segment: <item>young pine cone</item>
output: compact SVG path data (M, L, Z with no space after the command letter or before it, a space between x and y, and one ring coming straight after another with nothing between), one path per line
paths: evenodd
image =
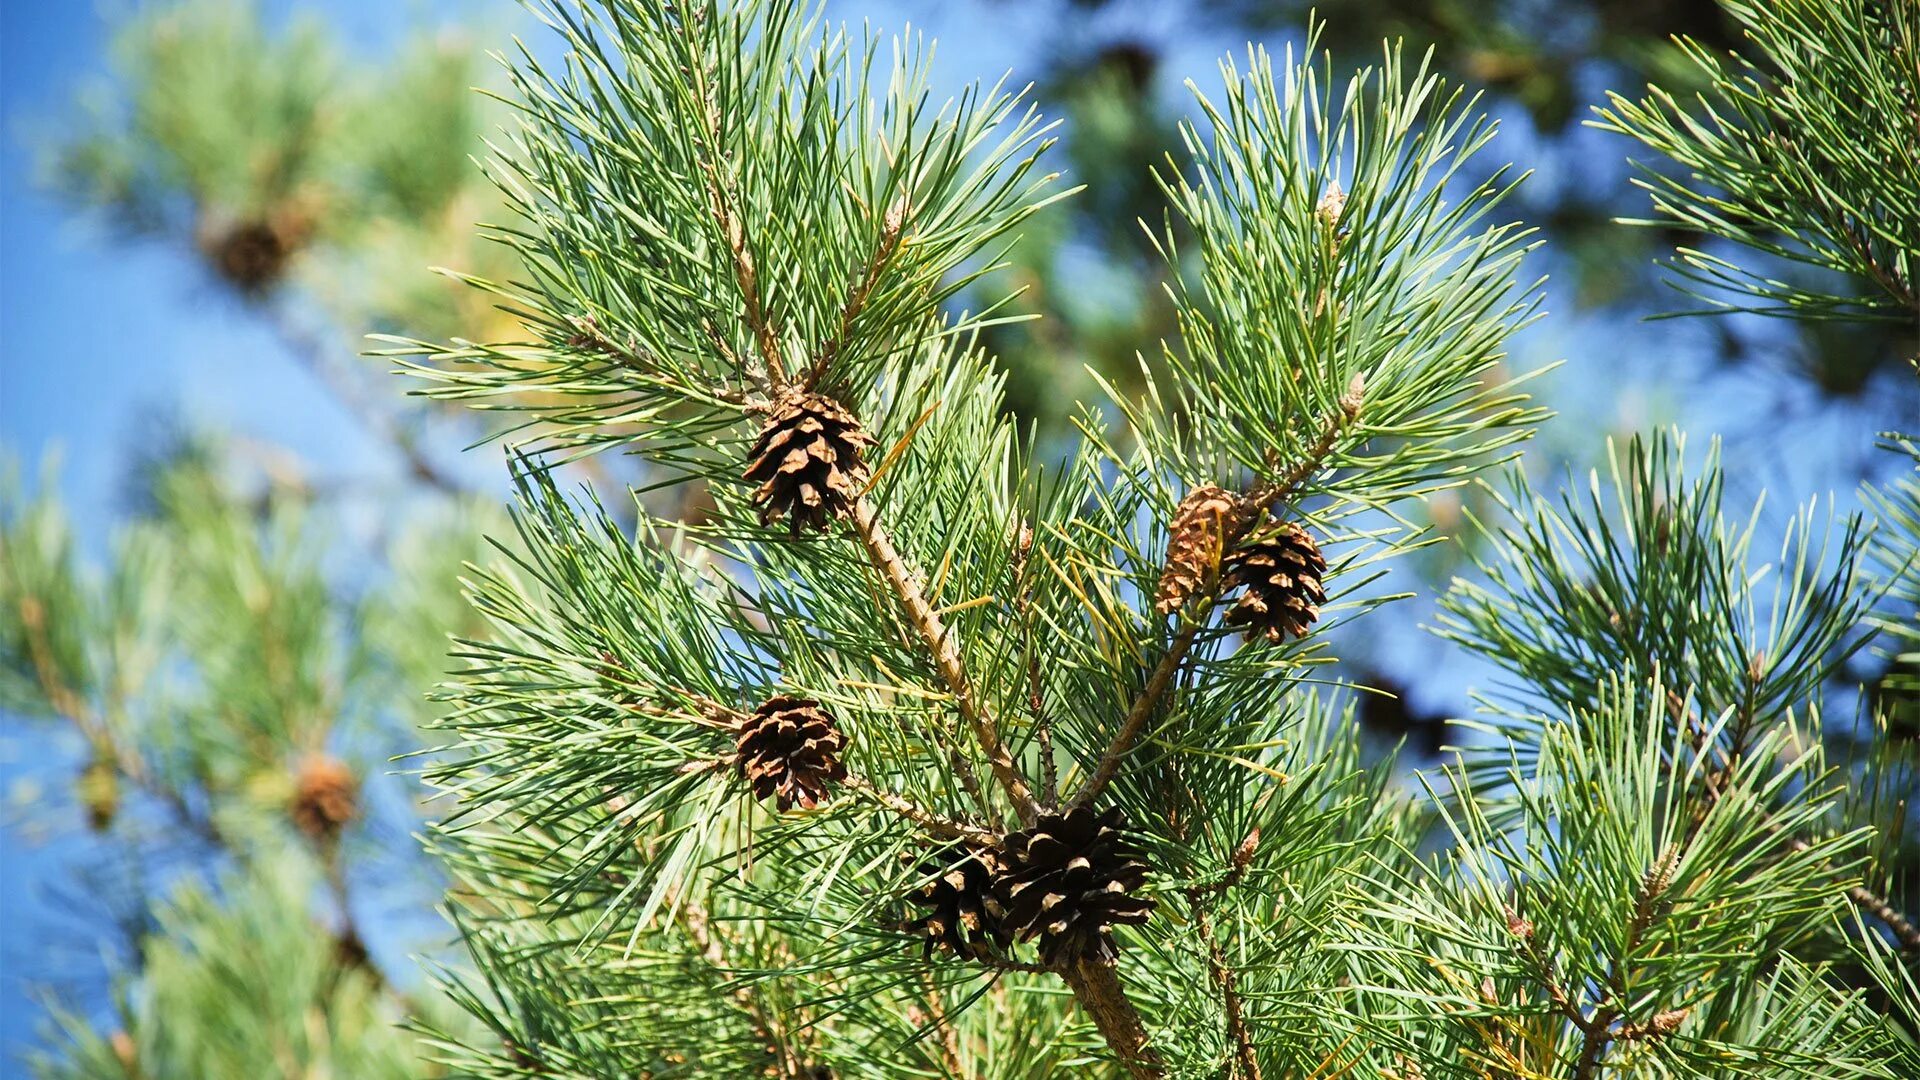
M358 814L358 782L349 767L331 756L317 755L304 760L296 779L295 792L288 811L295 826L315 843L333 843Z
M837 402L823 395L802 391L789 394L776 404L751 448L745 480L758 485L752 495L763 525L785 518L796 537L803 528L824 529L833 520L847 515L863 490L870 475L861 453L875 442L861 430L857 417Z
M1191 595L1209 586L1219 571L1228 528L1235 512L1235 500L1231 494L1214 485L1202 485L1191 490L1181 501L1172 520L1163 571L1155 595L1155 610L1164 615L1179 610Z
M1263 635L1270 643L1280 643L1288 636L1302 638L1319 615L1319 606L1325 602L1323 579L1327 564L1311 536L1300 526L1289 524L1279 533L1236 550L1226 558L1223 585L1226 589L1244 587L1245 591L1224 618L1228 625L1245 626L1248 639Z
M1111 930L1118 924L1139 925L1146 923L1156 903L1150 898L1132 894L1144 885L1148 870L1121 832L1125 820L1116 808L1097 814L1086 806L1062 813L1045 813L1029 828L1009 835L1003 843L1003 867L994 887L1005 913L1005 927L1022 942L1038 938L1043 961L1053 967L1084 960L1111 966L1118 957Z
M907 930L923 937L925 957L930 957L938 949L963 957L975 957L1006 949L1012 938L1002 924L1002 909L992 887L1000 863L993 853L956 843L941 850L918 868L925 881L910 894L911 902L925 911L906 925Z
M738 730L734 763L739 775L749 783L757 800L775 795L779 810L812 809L827 800L829 784L844 779L847 773L838 756L845 743L832 718L816 700L776 695L760 705Z

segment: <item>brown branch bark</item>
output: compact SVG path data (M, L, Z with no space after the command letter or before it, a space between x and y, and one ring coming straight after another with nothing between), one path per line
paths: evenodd
M1138 1080L1154 1080L1165 1075L1164 1067L1158 1054L1148 1043L1141 1016L1128 997L1114 969L1084 961L1062 970L1060 974L1130 1074Z
M897 794L878 787L862 777L851 774L839 781L841 786L912 822L937 838L964 841L981 847L990 847L998 843L999 837L993 832L969 823L953 820L934 813Z

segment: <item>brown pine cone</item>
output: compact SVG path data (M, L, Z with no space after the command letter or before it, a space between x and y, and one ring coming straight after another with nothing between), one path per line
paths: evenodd
M796 391L778 401L751 448L744 479L758 485L751 496L763 525L785 518L796 537L803 528L824 529L832 521L847 515L871 476L861 453L875 442L863 432L856 417L836 401L814 392Z
M1181 501L1170 524L1168 546L1155 597L1155 610L1164 615L1177 611L1194 593L1210 587L1219 571L1227 533L1235 511L1235 501L1232 495L1218 486L1202 485L1191 490Z
M738 731L734 763L739 775L749 783L757 800L775 795L779 809L785 811L796 805L809 810L829 799L829 784L846 778L846 771L838 756L845 742L833 719L816 700L776 695L762 704L747 718Z
M1225 559L1224 589L1242 588L1246 589L1224 618L1228 625L1245 626L1248 639L1263 635L1270 643L1280 643L1287 637L1304 637L1326 599L1323 584L1326 562L1312 537L1298 525L1289 524L1276 534L1236 550Z
M1000 863L992 852L959 844L946 847L918 867L925 881L909 896L912 902L926 911L906 925L907 930L924 938L924 955L930 958L937 948L962 957L975 957L1006 949L1012 937L1002 925L1002 911L992 885Z
M1005 913L1005 927L1022 942L1038 938L1043 962L1056 967L1083 960L1110 966L1118 959L1111 932L1116 924L1139 925L1147 923L1156 901L1132 894L1144 886L1148 869L1122 833L1124 818L1116 808L1098 814L1084 806L1067 812L1043 814L1030 828L1009 835L1003 843L1003 867L994 887Z
M342 762L330 756L316 755L304 760L297 777L295 794L289 806L289 814L296 827L310 839L318 843L333 843L358 814L358 782L351 770Z

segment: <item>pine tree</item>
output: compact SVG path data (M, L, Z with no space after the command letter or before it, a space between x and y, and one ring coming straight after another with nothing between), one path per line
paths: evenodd
M235 484L223 453L171 455L103 575L87 572L54 501L8 490L0 506L0 705L82 734L70 809L151 860L154 820L200 834L189 880L139 896L134 952L109 1021L59 1011L41 1075L873 1076L1898 1077L1920 1074L1913 845L1920 470L1866 493L1866 513L1839 520L1804 506L1777 539L1760 509L1730 508L1719 454L1666 431L1607 446L1603 468L1555 493L1522 471L1487 480L1543 421L1507 351L1543 299L1482 102L1390 44L1373 66L1340 78L1316 29L1297 58L1249 50L1150 180L1173 214L1148 229L1176 338L1080 408L1078 445L1058 464L1007 415L1007 371L988 351L1025 306L996 269L1056 214L1050 127L1004 84L934 100L925 44L849 34L802 0L535 0L550 37L512 54L490 197L466 190L460 63L406 65L344 134L317 102L340 68L312 31L273 40L234 5L200 2L132 37L138 108L87 127L56 160L69 188L139 232L189 246L246 309L296 333L314 310L394 329L384 348L438 400L504 413L516 497L510 526L469 501L372 557L389 569L363 595L327 572L309 491ZM1677 274L1718 308L1913 325L1915 18L1907 0L1726 5L1753 51L1731 62L1683 41L1704 99L1616 97L1599 121L1673 160L1647 173L1663 218L1732 245L1679 252ZM1446 591L1438 635L1502 670L1442 768L1417 774L1364 748L1351 693L1327 687L1336 643L1399 615L1378 579L1423 544L1421 501L1474 485L1477 564ZM364 940L348 890L388 869L373 817L404 790L381 761L419 740L414 703L452 632L456 671L432 708L438 744L414 758L446 810L427 832L464 954L417 987ZM355 268L408 261L458 215L497 199L488 244L466 249L470 300L407 293ZM422 488L456 487L408 414L371 411ZM235 94L273 103L272 124L231 124ZM465 551L468 606L431 585ZM395 101L417 105L433 124L377 123Z
M1082 446L1059 470L1029 458L999 407L1000 375L973 343L999 306L954 315L942 302L986 271L1002 238L1051 200L1044 128L999 86L933 106L915 42L882 53L783 0L662 6L612 0L538 5L564 55L524 48L509 67L520 115L491 170L525 224L497 234L534 272L520 285L475 280L526 319L531 341L393 346L440 397L510 406L527 389L550 395L515 437L519 558L478 573L471 594L492 629L459 650L468 670L446 688L448 744L427 777L458 803L431 838L459 882L449 901L477 968L448 987L491 1034L440 1042L450 1068L471 1075L1037 1075L1096 1067L1136 1076L1900 1075L1914 1063L1912 979L1891 956L1913 930L1881 891L1880 846L1819 739L1825 690L1871 626L1863 522L1825 533L1803 515L1769 581L1747 528L1722 517L1718 462L1689 467L1680 441L1662 435L1615 451L1612 491L1556 509L1520 485L1490 532L1484 582L1454 589L1444 632L1512 672L1458 759L1417 798L1363 767L1345 711L1311 687L1329 625L1392 617L1364 583L1419 540L1393 508L1487 470L1542 418L1499 366L1540 295L1520 271L1531 234L1498 215L1515 182L1478 161L1494 133L1471 99L1395 49L1344 83L1310 40L1300 61L1251 52L1159 178L1180 222L1153 233L1169 262L1179 338L1140 383L1081 415ZM713 494L706 523L618 525L593 492L567 496L549 463L616 447ZM1881 1008L1848 988L1847 969L1879 979Z

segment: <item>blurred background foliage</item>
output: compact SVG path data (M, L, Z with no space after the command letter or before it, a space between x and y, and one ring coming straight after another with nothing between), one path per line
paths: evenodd
M411 1076L423 1068L386 1020L432 1013L406 955L445 938L429 908L442 885L409 836L422 812L393 758L419 746L424 689L444 670L445 628L470 621L455 575L500 528L504 469L460 448L489 434L485 414L411 398L363 351L365 332L494 341L516 336L514 316L427 266L503 281L516 276L506 247L481 240L474 223L512 224L472 160L506 108L481 93L499 78L482 52L517 24L511 4L468 5L383 52L346 38L330 23L342 5L182 0L143 4L120 17L102 71L70 74L71 107L30 118L41 187L113 249L170 248L325 392L394 463L401 481L368 487L254 429L214 432L163 420L131 441L120 525L110 538L75 534L57 473L10 477L0 500L0 692L8 735L33 746L12 831L72 844L86 856L13 886L51 898L27 926L9 921L5 960L28 948L52 958L8 969L52 1002L39 1027L9 1026L8 1039L34 1039L44 1076L236 1076L261 1059L284 1063L287 1075ZM1350 0L1323 10L1341 64L1374 60L1383 37L1436 48L1438 66L1483 89L1505 129L1494 154L1535 171L1510 210L1543 230L1552 319L1522 337L1518 370L1561 356L1571 361L1541 388L1560 411L1523 463L1548 484L1596 459L1607 436L1670 422L1725 435L1739 505L1766 486L1796 500L1911 464L1872 449L1871 431L1920 427L1912 324L1786 321L1740 316L1647 326L1640 319L1692 306L1655 264L1689 235L1613 223L1647 213L1647 195L1630 184L1633 143L1583 124L1608 89L1684 88L1694 76L1672 34L1717 50L1738 45L1732 23L1713 0ZM1066 439L1071 403L1090 396L1092 371L1127 386L1174 335L1165 268L1140 224L1169 217L1153 171L1167 169L1187 100L1182 82L1218 83L1209 59L1251 40L1297 42L1311 5L1293 0L827 1L828 17L893 29L909 18L948 38L942 78L989 75L975 55L1005 56L1011 34L1045 111L1065 122L1057 162L1084 191L1030 223L1007 257L1023 320L986 331L1009 373L1010 401L1043 443ZM1461 712L1472 662L1418 630L1426 601L1406 606L1401 631L1338 642L1344 677L1388 692L1360 695L1356 716L1379 741L1437 754L1443 717ZM1913 644L1895 641L1846 670L1914 711ZM1435 494L1423 512L1442 538L1467 538L1469 517L1499 509L1466 489ZM211 998L249 1010L197 1042L173 1027ZM1466 568L1464 540L1427 549L1421 593ZM645 486L634 466L615 459L595 479ZM1912 595L1895 596L1888 625L1904 625ZM62 953L106 955L105 965L63 963ZM207 294L160 281L183 304Z

